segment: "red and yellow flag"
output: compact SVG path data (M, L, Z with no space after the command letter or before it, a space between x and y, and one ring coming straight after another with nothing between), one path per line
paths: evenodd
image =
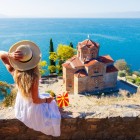
M61 95L57 96L56 101L57 99L58 106L62 108L63 107L70 105L69 104L68 92L65 93L64 93Z

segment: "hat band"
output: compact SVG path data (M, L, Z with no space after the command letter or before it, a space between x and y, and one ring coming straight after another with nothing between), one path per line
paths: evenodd
M30 61L31 61L32 57L33 59L33 53L31 57L29 60L25 61L19 61L22 63L26 63Z

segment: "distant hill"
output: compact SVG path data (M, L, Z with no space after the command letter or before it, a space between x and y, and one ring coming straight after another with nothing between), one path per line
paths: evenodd
M94 13L92 16L91 14L92 17L101 18L140 18L140 11L130 11L126 12L114 12L100 13Z
M131 11L127 12L119 12L121 13L117 12L119 13L112 13L112 17L113 15L114 14L115 17L122 18L140 18L140 11L136 11L132 12Z
M80 15L75 13L75 14L74 16L70 16L68 15L63 17L63 16L58 17L60 16L57 17L60 18L66 18L64 17L73 18L140 18L140 11L127 11L125 12L112 12L96 13L97 12L93 13L88 13L84 12L81 14ZM20 16L11 16L5 15L0 13L0 18L37 18L42 17L46 18L49 16L35 16L35 15L33 16L29 16L31 15L27 16L22 16L24 15Z

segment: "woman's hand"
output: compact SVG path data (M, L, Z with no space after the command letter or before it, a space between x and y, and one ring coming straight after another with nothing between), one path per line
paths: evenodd
M19 60L23 58L23 53L20 51L16 51L12 53L8 53L9 57L15 59L15 60Z
M48 97L50 98L46 98L46 102L48 103L52 103L50 102L55 98L52 97Z

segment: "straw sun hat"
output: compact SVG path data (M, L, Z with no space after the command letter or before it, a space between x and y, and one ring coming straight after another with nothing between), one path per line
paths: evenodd
M32 42L27 40L23 40L23 41L18 42L13 45L12 46L9 50L9 54L10 53L17 51L21 51L23 54L23 58L19 60L17 60L10 58L9 61L11 65L13 68L18 70L23 71L29 70L36 67L38 64L41 58L41 53L39 48L36 44Z

